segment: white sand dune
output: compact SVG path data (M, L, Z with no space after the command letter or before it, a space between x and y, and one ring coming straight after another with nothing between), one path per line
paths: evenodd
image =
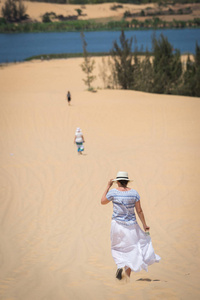
M200 204L199 199L200 159L200 99L196 98L150 94L132 91L112 90L99 90L95 93L87 92L82 80L84 76L80 67L81 59L75 59L29 62L0 67L0 144L1 148L0 189L1 196L0 257L0 300L68 300L75 299L100 300L139 299L152 300L169 299L196 300L200 298L199 279L199 246L199 216ZM130 282L124 279L120 282L115 279L116 267L111 255L109 237L112 205L100 206L100 199L109 179L115 176L118 170L127 170L134 180L130 185L139 191L147 222L150 227L155 252L162 257L161 263L149 266L149 272L133 273ZM76 126L82 127L86 142L84 156L78 156L73 141ZM69 108L65 96L68 89L72 93L72 104ZM94 85L101 86L98 80Z

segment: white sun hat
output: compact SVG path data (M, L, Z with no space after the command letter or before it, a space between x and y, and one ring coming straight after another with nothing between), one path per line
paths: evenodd
M128 173L123 171L119 171L117 174L116 179L112 180L115 181L124 180L129 181L133 181L129 179L128 174Z

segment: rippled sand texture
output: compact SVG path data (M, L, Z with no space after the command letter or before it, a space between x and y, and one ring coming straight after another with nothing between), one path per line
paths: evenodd
M80 67L82 59L70 59L14 64L0 68L0 146L1 150L0 187L1 200L0 205L0 300L7 300L92 300L151 299L172 299L195 300L200 298L199 281L199 250L200 244L199 233L200 127L200 99L196 98L150 94L132 91L112 90L99 90L95 93L87 92L82 80L84 76ZM161 263L150 266L148 272L134 273L129 281L125 278L120 282L115 279L116 267L111 255L109 237L112 205L100 206L100 199L109 179L115 176L118 170L127 170L134 180L130 185L139 191L147 223L151 228L151 235L155 252L162 257ZM73 143L76 126L82 127L86 142L84 156L79 156ZM68 106L65 95L68 89L72 93L72 105ZM94 85L101 86L98 80Z

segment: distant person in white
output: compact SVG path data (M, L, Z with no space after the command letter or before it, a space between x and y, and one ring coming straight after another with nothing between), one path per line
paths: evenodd
M85 150L84 149L83 143L85 142L84 137L80 128L78 127L76 130L75 135L74 142L77 146L77 148L78 154L83 154L81 153Z
M117 266L116 278L121 280L122 278L123 267L127 276L130 277L131 271L138 272L143 269L147 271L148 266L156 262L159 262L160 258L154 251L149 233L150 226L147 226L140 202L140 197L137 191L128 187L127 185L129 181L128 174L129 173L120 171L117 175L116 179L109 181L101 200L101 204L107 204L112 201L113 205L113 210L111 226L111 249L113 258ZM135 209L142 223L144 232L140 227L137 222L135 213ZM114 181L117 183L117 188L109 190Z

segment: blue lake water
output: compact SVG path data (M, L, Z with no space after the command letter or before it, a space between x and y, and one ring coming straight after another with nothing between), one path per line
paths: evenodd
M36 33L0 34L0 63L9 62L22 61L31 56L47 54L74 53L79 53L83 51L81 38L79 32L53 32L51 33ZM157 39L162 32L165 37L167 37L174 49L180 49L181 54L189 52L195 54L196 41L200 46L200 28L197 29L181 29L147 30L135 30L125 32L126 38L132 38L137 40L137 46L139 50L143 47L145 51L147 47L149 51L151 51L152 45L152 36L154 33ZM122 31L97 31L93 32L85 32L85 37L87 44L87 52L108 52L110 51L115 40L119 41L119 37ZM133 43L133 51L134 49L134 41Z

